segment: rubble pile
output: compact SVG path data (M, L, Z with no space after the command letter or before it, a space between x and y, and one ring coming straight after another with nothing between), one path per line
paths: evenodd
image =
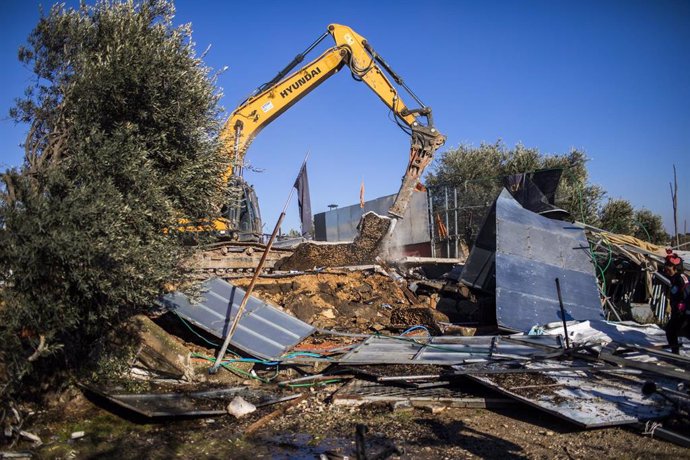
M628 247L630 242L596 233L589 233L566 222L541 216L525 208L505 191L498 197L465 265L459 265L431 280L426 260L386 263L376 256L390 221L370 212L360 221L360 235L350 244L302 243L291 256L277 263L275 273L260 278L254 289L255 300L267 307L287 312L314 329L299 336L299 343L285 344L282 353L261 357L259 336L270 334L258 323L250 325L251 313L240 321L240 328L252 329L254 343L246 343L243 337L231 338L230 344L262 360L256 364L270 368L276 362L283 367L270 377L282 389L304 385L330 392L333 405L354 406L385 403L397 407L426 407L435 413L448 408L502 407L518 401L584 428L639 424L671 417L687 417L690 406L690 394L683 388L690 383L690 357L664 352L665 336L660 327L609 323L603 320L616 309L600 302L601 282L591 268L604 237L610 255L635 254L635 263L650 267L645 258L657 256L641 248ZM224 317L223 305L236 305L241 300L231 287L248 288L249 278L234 278L227 287L212 289L213 297L226 299L216 308L213 301L199 303L196 308L216 310L217 317ZM194 322L194 307L183 302L168 308ZM655 425L654 434L688 444L689 439ZM532 238L539 238L549 246L544 253L534 253ZM590 255L581 251L589 243ZM519 238L519 232L525 232L529 238ZM296 328L285 324L280 330Z
M421 295L417 296L410 291L405 283L401 284L393 279L380 268L350 271L325 271L317 273L305 273L276 277L268 277L260 278L255 287L256 295L264 300L279 306L301 320L320 328L354 332L402 331L411 325L420 324L432 328L437 334L441 332L437 322L448 322L448 317L431 306L430 296ZM232 283L245 289L251 283L249 278L232 278Z
M297 247L292 255L283 259L275 264L275 270L308 270L320 267L330 267L351 266L373 264L379 255L379 251L392 222L390 218L370 212L363 216L358 228L359 233L352 243L324 243L310 242L304 243Z
M573 257L571 251L581 251L572 241L584 241L585 230L530 214L502 195L495 206L496 222L562 243L549 249L558 259L578 266L574 271L532 255L530 237L506 245L506 235L498 225L486 232L494 241L483 240L465 264L446 268L441 260L426 259L384 262L376 256L391 220L369 213L360 224L362 233L352 244L302 244L271 273L258 277L251 296L245 295L253 280L248 277L216 277L205 280L197 297L176 291L162 296L155 319L136 318L138 344L126 363L130 370L123 377L143 384L134 388L120 381L83 382L82 390L141 418L167 420L195 417L226 417L240 436L255 436L264 431L309 424L299 413L320 421L313 429L337 431L344 421L376 419L402 411L422 410L429 424L442 415L468 409L527 407L584 429L624 426L690 447L690 356L685 349L678 355L667 352L665 332L657 325L606 321L617 309L599 301L602 288L591 273L583 273L581 255ZM609 237L607 251L619 257L635 253L638 262L659 256ZM589 232L593 261L605 235ZM502 257L515 265L518 277L495 266ZM356 455L350 441L338 448L338 458ZM359 424L356 433L358 449L366 443L366 426ZM387 455L399 455L398 444L385 441ZM219 364L216 359L224 339L230 346ZM325 447L310 452L330 458ZM227 332L238 314L236 330ZM329 264L340 268L312 268Z

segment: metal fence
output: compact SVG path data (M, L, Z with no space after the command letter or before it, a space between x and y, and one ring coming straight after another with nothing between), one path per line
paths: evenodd
M429 187L427 191L428 197L430 236L432 257L463 258L467 256L471 247L493 202L500 192L502 186L500 180L493 178L488 179L469 181L459 185L448 185Z

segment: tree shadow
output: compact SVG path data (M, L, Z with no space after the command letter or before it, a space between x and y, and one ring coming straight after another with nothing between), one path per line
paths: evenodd
M412 444L423 446L456 446L482 458L521 459L528 457L519 445L493 435L473 429L460 420L454 420L446 423L430 418L423 418L415 421L429 430L433 436L419 437Z

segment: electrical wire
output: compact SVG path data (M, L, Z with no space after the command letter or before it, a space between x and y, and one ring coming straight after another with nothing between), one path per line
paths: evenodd
M231 366L230 363L235 362L252 362L250 361L243 361L241 358L236 360L224 360L221 362L221 366L230 371L241 376L251 378L259 381L263 383L270 383L278 376L280 371L279 367L279 363L274 364L276 369L274 374L270 377L266 378L262 378L255 374L256 373L247 372L234 366ZM200 353L193 353L192 357L200 358L215 364L216 358L207 356Z
M315 358L317 359L332 360L332 358L323 355L318 353L312 352L297 351L297 352L288 353L288 354L282 356L281 358L286 359L290 359L302 356L307 357Z
M403 336L407 334L416 330L421 330L419 329L426 331L427 335L427 336L431 336L430 332L427 327L426 327L422 325L416 325L409 328L400 334Z
M191 332L206 343L214 347L217 347L221 345L215 343L208 340L193 329L189 323L181 316L175 311L172 311L189 330Z

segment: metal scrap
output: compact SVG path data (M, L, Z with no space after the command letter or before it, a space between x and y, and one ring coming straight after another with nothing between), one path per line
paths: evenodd
M505 407L511 405L510 401L503 398L497 398L476 393L472 393L455 388L423 388L419 389L405 388L360 380L353 380L334 393L333 398L334 404L339 405L357 406L367 403L383 402L388 403L407 403L413 407L417 407L433 405L439 405L447 407L466 408L492 408Z
M239 395L257 407L261 407L298 398L300 394L294 394L278 397L271 393L243 386L203 391L166 393L126 393L110 392L95 387L82 385L85 390L109 401L128 410L149 418L168 417L191 417L223 415L228 413L226 407L229 401Z
M315 331L314 327L253 296L248 299L247 305L230 343L235 347L255 357L272 360L278 359L293 347ZM245 291L219 278L212 278L203 284L203 298L198 302L193 302L184 293L176 292L165 295L160 302L167 308L196 326L221 339L226 337L229 325L237 313L239 305L245 295Z
M550 336L529 336L521 337L521 342L505 340L497 336L463 337L455 336L445 336L414 338L377 335L369 338L336 361L342 364L436 364L449 365L481 361L498 358L521 358L544 357L560 350L562 346L558 337Z
M537 380L534 376L523 380L534 382L534 388L515 385L511 379L498 377L505 374L483 375L469 375L470 378L502 393L583 427L589 428L620 425L661 418L672 414L674 408L661 397L645 397L640 390L644 379L638 376L628 374L623 378L601 373L594 374L584 369L586 363L575 360L566 363L579 369L548 372L548 381L543 377ZM548 371L549 367L563 366L563 363L542 361L528 364L531 369ZM501 369L502 364L494 363L494 369Z

